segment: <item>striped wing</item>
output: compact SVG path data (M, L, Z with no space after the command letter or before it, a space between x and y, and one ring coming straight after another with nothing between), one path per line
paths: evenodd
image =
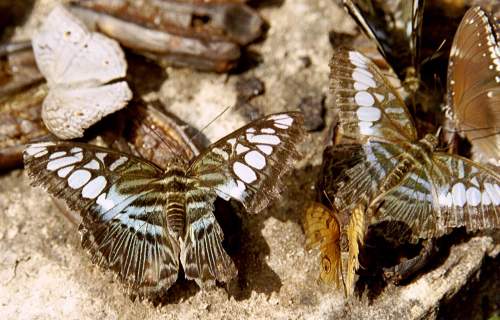
M421 166L409 172L406 176L398 185L379 197L381 205L376 214L377 221L386 220L404 222L412 231L412 239L436 237L445 234L452 228L465 226L468 231L496 228L500 228L500 176L496 173L469 160L456 156L440 153L436 153L433 158L433 163L432 167Z
M342 166L345 161L345 157L348 157L348 169L342 170L338 176L329 183L325 181L325 190L334 197L335 206L343 211L350 212L357 206L361 204L367 207L381 192L381 186L387 184L387 181L393 178L392 173L401 160L404 155L404 149L400 145L378 142L370 142L363 145L343 145L327 150L332 156L325 157L327 163L324 164L324 170L330 170L337 167Z
M158 183L162 176L162 170L153 164L126 154L86 144L63 142L43 142L29 145L24 152L25 166L34 186L40 185L47 189L53 196L63 199L71 209L79 211L83 219L80 228L82 235L82 246L90 252L93 261L101 266L113 270L132 290L145 294L156 293L171 286L177 277L178 269L179 245L168 227L164 215L165 200L163 186Z
M450 55L448 70L448 82L447 103L459 128L471 142L474 148L485 161L499 164L500 160L500 29L497 22L490 14L478 7L473 7L467 11L460 24L455 35Z
M222 246L224 234L213 213L216 194L212 189L201 187L197 187L187 193L186 218L186 233L181 244L181 260L186 278L195 280L198 285L203 288L213 286L216 280L227 283L238 274L233 262Z
M402 99L380 71L378 67L361 54L355 51L339 50L333 57L330 64L331 70L332 89L334 93L339 120L338 127L338 136L342 139L341 143L366 143L369 139L397 143L401 141L416 141L417 133L409 113Z
M406 76L406 69L411 66L418 72L421 27L423 18L423 0L411 0L398 1L398 4L385 2L386 6L380 5L377 1L353 0L343 0L344 6L366 35L376 44L379 51L392 67L403 82Z
M265 208L270 201L279 195L282 183L281 179L292 167L292 162L299 157L295 147L302 139L304 134L302 114L297 112L290 112L270 115L250 123L213 144L203 153L193 161L188 174L199 181L201 187L214 189L219 197L227 200L232 198L241 202L249 212L258 212Z

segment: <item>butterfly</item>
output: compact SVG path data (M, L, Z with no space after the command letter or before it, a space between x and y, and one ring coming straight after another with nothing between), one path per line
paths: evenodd
M134 291L142 295L153 295L167 289L176 281L181 264L186 278L195 280L200 287L209 287L216 281L227 282L236 276L237 271L231 259L222 247L223 233L214 215L214 202L217 196L225 200L234 199L242 203L248 212L257 213L266 207L271 200L279 196L283 183L281 177L291 169L293 161L299 158L296 146L303 136L303 116L295 111L270 115L250 123L209 146L205 151L192 159L174 159L164 169L151 162L133 155L91 145L71 142L42 142L29 145L24 152L25 166L34 186L42 185L50 194L65 201L71 209L79 211L83 219L80 228L83 248L88 250L94 263L113 271Z
M453 41L448 68L448 87L446 109L447 113L454 121L458 127L472 143L474 155L485 162L500 165L500 33L499 22L486 11L478 7L472 7L465 14L458 28Z
M436 151L438 138L430 133L419 139L409 112L402 99L375 64L358 52L351 50L338 50L331 60L331 83L335 98L335 109L338 114L334 151L345 156L334 156L327 168L336 168L337 174L330 174L331 178L324 187L333 202L333 211L337 212L341 243L343 237L347 239L349 254L346 286L351 294L354 282L354 273L359 267L358 254L369 225L384 222L397 228L402 222L411 232L410 242L436 237L447 234L452 228L464 227L469 231L500 227L500 176L497 172L465 158Z
M90 32L77 18L72 15L62 6L56 6L49 14L40 29L32 38L32 45L37 65L40 71L47 81L49 89L48 95L44 100L42 108L42 119L49 130L61 139L69 139L83 136L84 130L105 116L124 107L132 97L132 93L125 81L108 82L124 77L126 73L126 63L123 52L117 42L98 33Z
M391 66L405 86L411 92L417 91L419 85L420 63L420 44L424 5L424 0L390 1L379 3L375 1L355 0L342 0L344 7L351 16L361 28L368 38L374 41L380 53Z

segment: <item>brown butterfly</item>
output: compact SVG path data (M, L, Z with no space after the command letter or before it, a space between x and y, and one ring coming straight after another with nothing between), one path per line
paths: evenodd
M492 15L478 7L473 7L467 11L462 20L455 35L450 55L448 70L448 88L446 112L454 120L457 127L472 143L474 156L482 162L486 162L498 166L500 165L500 32L499 23Z

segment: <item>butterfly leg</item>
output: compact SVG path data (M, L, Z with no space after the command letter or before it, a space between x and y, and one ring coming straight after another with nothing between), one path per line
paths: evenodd
M412 258L402 262L397 265L390 268L384 268L384 277L387 281L391 281L397 283L401 282L410 277L427 265L428 262L435 251L435 239L426 239L423 244L423 248L421 249L420 254Z

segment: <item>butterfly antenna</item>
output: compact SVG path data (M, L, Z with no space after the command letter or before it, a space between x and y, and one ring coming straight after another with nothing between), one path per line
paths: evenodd
M150 133L151 133L157 137L167 149L169 152L174 153L176 152L175 148L161 135L158 132L155 125L143 119L142 120L138 119L133 119L134 123L138 128L142 127L147 129L146 130ZM143 122L138 122L141 121Z
M217 120L227 111L234 106L231 105L227 107L213 119L206 125L194 135L189 139L193 140L196 138L213 123Z

